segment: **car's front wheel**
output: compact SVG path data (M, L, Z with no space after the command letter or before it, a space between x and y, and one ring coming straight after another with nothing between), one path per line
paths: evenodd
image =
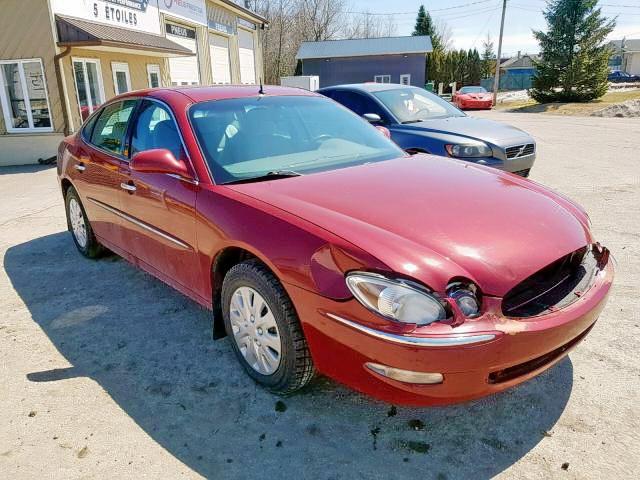
M233 266L224 278L222 290L222 311L226 330L238 359L246 371L253 379L273 392L280 394L289 394L303 387L313 378L315 370L299 320L292 303L285 290L275 276L262 264L254 259Z
M100 256L104 253L104 249L101 244L97 241L87 217L78 194L74 187L69 187L65 196L67 223L75 244L80 253L89 258L96 258Z

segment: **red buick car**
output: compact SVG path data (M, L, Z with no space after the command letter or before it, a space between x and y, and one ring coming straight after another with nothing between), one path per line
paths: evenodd
M467 109L491 109L493 105L492 98L492 94L488 92L484 87L478 86L464 86L454 94L451 101L459 108L463 110Z
M375 397L398 404L430 405L457 402L497 392L529 379L555 364L589 333L606 301L613 278L612 257L593 239L587 214L570 200L518 176L451 159L422 155L409 156L367 122L326 97L302 90L277 87L234 86L230 87L182 87L133 92L114 98L91 115L78 133L65 139L59 148L58 171L70 232L79 251L91 259L110 249L213 311L214 337L228 335L240 362L250 377L274 392L286 394L305 386L317 371Z

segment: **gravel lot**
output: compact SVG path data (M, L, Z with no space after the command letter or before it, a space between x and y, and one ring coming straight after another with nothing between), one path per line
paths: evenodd
M570 356L547 373L515 389L487 399L453 407L423 409L397 408L366 398L322 378L303 393L282 400L256 387L238 366L227 341L211 342L209 313L115 256L95 262L80 257L65 229L63 207L53 168L15 167L0 169L0 257L3 265L0 288L0 477L10 479L45 478L307 478L311 479L426 478L635 478L640 467L640 364L637 338L640 334L640 189L638 143L640 136L640 119L586 118L488 112L477 115L504 120L531 132L539 143L539 156L531 178L554 188L583 204L591 215L596 236L613 251L619 263L613 295L592 333Z

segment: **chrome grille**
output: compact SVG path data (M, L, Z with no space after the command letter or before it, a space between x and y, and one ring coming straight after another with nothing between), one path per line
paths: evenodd
M530 144L526 144L507 147L505 151L507 159L513 159L522 157L530 155L535 152L535 144L531 143Z

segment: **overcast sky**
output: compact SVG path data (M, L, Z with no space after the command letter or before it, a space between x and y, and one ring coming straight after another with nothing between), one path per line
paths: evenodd
M434 19L446 22L452 32L452 40L455 48L482 48L482 42L488 31L493 38L497 49L497 39L499 31L502 0L433 0L425 1L403 0L350 0L350 11L368 11L372 13L393 13L398 27L398 35L411 35L415 23L415 19L419 5L423 3ZM520 52L538 53L538 45L531 33L531 29L544 29L546 25L542 12L546 0L508 0L503 45L503 55L506 56ZM605 16L617 17L617 25L610 39L631 38L640 38L640 0L599 0Z

